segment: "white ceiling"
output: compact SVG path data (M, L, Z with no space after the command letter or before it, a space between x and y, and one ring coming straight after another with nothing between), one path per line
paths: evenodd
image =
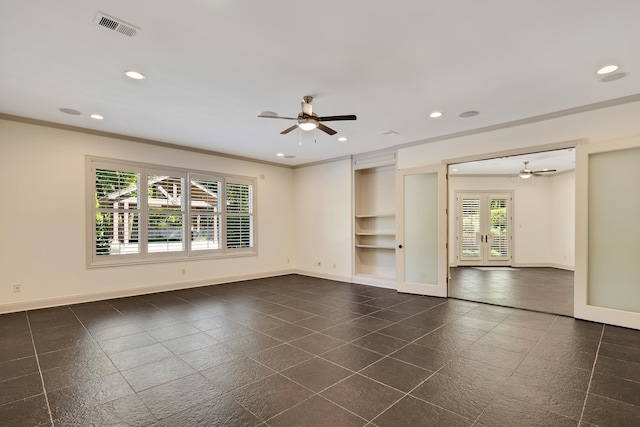
M544 176L552 176L555 174L575 170L575 150L571 148L554 150L527 154L493 158L485 160L466 162L449 165L449 175L502 175L512 177L517 176L520 171L524 169L524 161L528 162L527 169L534 171L539 171L545 169L555 169L557 173L549 173Z
M547 114L637 94L640 87L639 23L640 0L531 0L527 1L469 0L434 1L430 0L326 0L322 1L174 0L0 0L0 113L159 141L290 165L296 165L380 149ZM323 115L357 114L359 120L327 123L339 133L332 137L318 131L316 144L313 132L301 133L278 134L293 122L255 117L262 111L273 111L283 116L297 116L303 95L314 95L314 112ZM99 11L141 28L134 38L98 26L93 20ZM626 77L602 83L596 69L615 62ZM146 80L135 81L123 76L129 68L146 74ZM83 113L77 117L59 112L60 108L73 108ZM479 110L476 117L459 118L460 112ZM445 115L434 120L427 116L438 109ZM89 118L91 112L104 115L102 122ZM339 143L338 136L346 136L349 142ZM276 158L278 152L295 158Z

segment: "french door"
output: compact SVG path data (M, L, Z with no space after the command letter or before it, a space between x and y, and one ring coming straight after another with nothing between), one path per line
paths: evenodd
M457 230L457 265L496 266L507 266L512 264L512 192L488 193L479 193L457 192L456 197L457 210L456 214Z

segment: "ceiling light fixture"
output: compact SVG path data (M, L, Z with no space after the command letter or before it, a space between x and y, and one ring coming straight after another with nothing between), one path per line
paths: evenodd
M125 75L130 78L137 80L141 80L146 78L147 77L143 74L139 72L132 70L127 70L126 72L125 70Z
M439 111L433 111L429 116L429 117L434 118L438 118L444 115L443 114L443 113Z
M92 114L91 113L90 118L97 120L102 120L105 118L102 115L98 114Z
M307 118L305 119L301 119L298 123L299 128L305 131L309 131L314 129L318 127L318 122L315 120L311 118Z
M276 156L279 157L283 157L286 156L282 153L277 153Z
M534 175L530 172L528 172L524 170L520 172L519 177L523 179L527 179L533 176Z
M338 141L341 142L345 142L347 141L347 137L342 136L338 138Z
M466 111L459 114L459 117L464 118L468 118L473 117L479 114L479 112L474 110L469 110L471 111Z
M68 108L60 108L59 111L66 114L73 115L80 115L83 114L79 111L74 109Z
M617 70L618 70L619 67L616 65L608 65L601 68L597 71L597 74L602 75L611 73Z

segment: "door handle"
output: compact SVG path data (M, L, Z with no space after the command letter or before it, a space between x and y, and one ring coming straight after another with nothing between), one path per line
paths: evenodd
M401 249L403 248L403 245L401 244L397 247Z

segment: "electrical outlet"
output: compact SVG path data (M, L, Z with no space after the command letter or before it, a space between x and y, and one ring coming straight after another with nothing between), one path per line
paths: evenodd
M289 257L287 260L287 264L290 264L290 260Z
M333 263L333 267L335 270L336 266L336 263Z
M183 268L181 271L182 276L183 275L186 275L186 268Z
M21 291L21 284L14 284L13 287L13 292L16 293L22 292Z
M316 261L314 265L318 267L322 266L321 265L321 262L320 261Z

